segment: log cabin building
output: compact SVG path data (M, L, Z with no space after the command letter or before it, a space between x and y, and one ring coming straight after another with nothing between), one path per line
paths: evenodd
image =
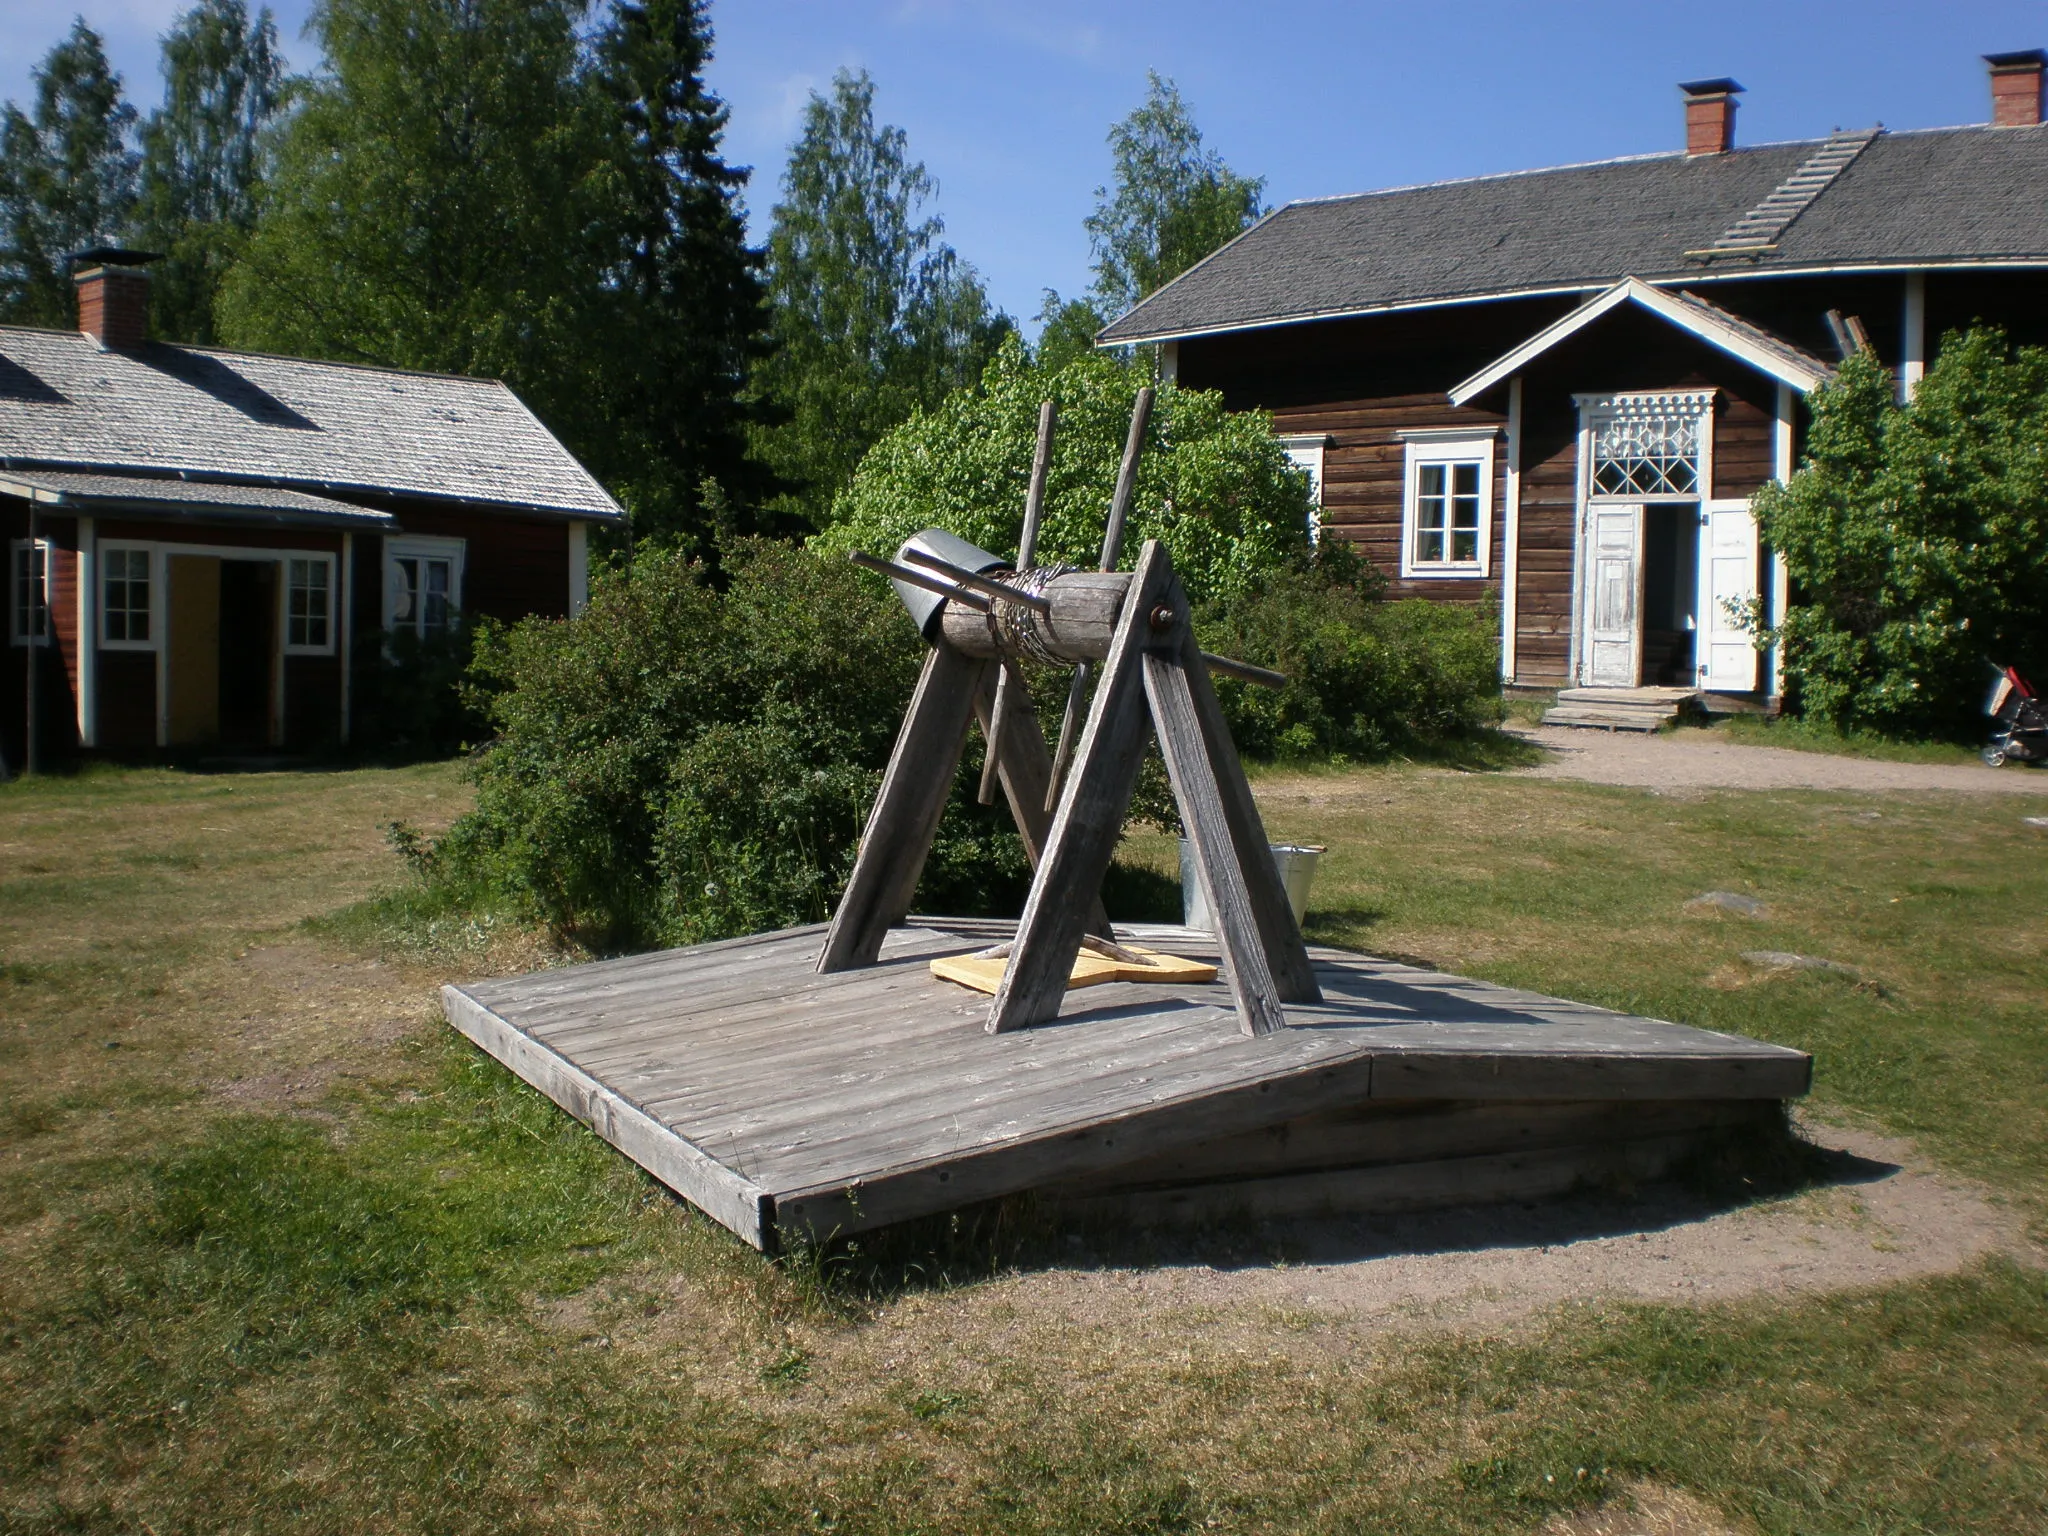
M1317 486L1322 531L1354 541L1386 574L1392 595L1498 605L1505 682L1535 688L1683 690L1715 708L1772 707L1779 692L1777 657L1756 650L1742 614L1773 620L1789 600L1784 570L1759 543L1748 500L1763 483L1792 473L1809 395L1866 338L1910 394L1943 334L1981 320L2002 325L2017 342L2048 342L2048 127L2042 124L2043 51L1990 55L1991 124L1916 132L1839 131L1822 140L1736 147L1734 80L1684 84L1684 150L1286 205L1104 329L1101 344L1156 344L1162 373L1186 387L1221 390L1232 408L1262 407Z
M78 271L79 331L0 327L0 525L7 547L7 647L0 668L0 754L13 769L25 763L33 718L38 758L52 762L83 752L110 754L313 752L351 739L358 673L379 658L378 637L407 631L427 641L466 614L508 619L575 612L585 598L589 528L624 522L624 511L502 382L155 343L147 339L148 274L134 253L101 249Z

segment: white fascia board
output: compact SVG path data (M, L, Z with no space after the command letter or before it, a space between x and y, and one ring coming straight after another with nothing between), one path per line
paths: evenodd
M1719 322L1711 310L1684 302L1639 279L1629 276L1447 391L1451 404L1461 406L1505 381L1547 351L1625 303L1633 303L1744 362L1772 378L1806 393L1828 376L1758 343L1741 328Z

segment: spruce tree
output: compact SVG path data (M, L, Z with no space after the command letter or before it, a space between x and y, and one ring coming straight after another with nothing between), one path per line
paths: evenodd
M220 283L255 220L259 139L280 109L284 83L275 22L267 6L251 17L242 0L200 0L163 38L164 102L142 127L141 192L135 238L168 258L154 271L153 328L164 339L204 344L214 339L213 300Z
M758 510L778 482L748 456L747 427L761 412L743 395L750 370L769 347L760 254L746 246L741 199L749 174L719 154L729 111L703 82L713 36L704 0L621 0L596 40L595 88L611 128L606 166L611 197L598 222L604 280L593 287L590 324L609 340L597 353L581 432L591 466L631 508L636 534L703 545L725 521L745 531L766 527Z
M75 324L76 302L68 257L83 248L118 241L129 219L135 198L136 157L129 143L137 113L123 98L121 78L110 67L101 38L80 18L33 72L33 112L25 113L10 101L0 115L0 321L64 327Z
M769 241L768 266L776 348L759 372L760 388L787 419L765 435L765 454L779 472L802 487L792 504L820 524L866 450L888 429L975 379L1012 322L992 308L976 272L943 240L943 221L922 212L937 190L925 167L909 158L906 132L875 120L873 80L865 74L839 73L829 99L813 93L784 177Z

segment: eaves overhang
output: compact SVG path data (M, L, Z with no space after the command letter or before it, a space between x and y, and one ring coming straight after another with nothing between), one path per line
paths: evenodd
M1111 334L1136 308L1096 333L1095 346L1102 347L1160 344L1420 310L1459 307L1518 299L1597 294L1611 286L1613 278L1599 277L1475 292L1414 297L1249 318L1208 325ZM2048 271L2048 254L2016 256L1929 258L1882 258L1768 265L1750 261L1729 262L1716 269L1697 267L1639 277L1639 281L1662 289L1781 278L1947 271Z

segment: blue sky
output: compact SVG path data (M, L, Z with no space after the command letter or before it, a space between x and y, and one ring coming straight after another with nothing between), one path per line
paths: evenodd
M1142 99L1147 67L1176 79L1210 142L1241 173L1267 177L1269 202L1674 148L1682 141L1677 80L1732 74L1748 88L1737 126L1740 143L1800 138L1879 121L1898 129L1984 121L1990 109L1981 53L2048 45L2048 7L2037 0L1948 0L1944 4L1727 0L1707 9L1592 0L1568 6L1468 0L1454 6L1200 0L1119 4L1063 0L713 0L719 46L710 81L732 106L729 156L757 169L749 203L758 237L806 97L844 67L873 73L882 115L907 129L913 152L935 176L949 239L983 274L1000 306L1028 320L1047 286L1078 294L1090 282L1083 220L1109 170L1105 129ZM190 0L0 0L0 96L26 101L30 69L79 12L104 35L133 99L146 108L159 94L156 39ZM272 0L294 66L313 67L317 53L299 34L311 0Z

